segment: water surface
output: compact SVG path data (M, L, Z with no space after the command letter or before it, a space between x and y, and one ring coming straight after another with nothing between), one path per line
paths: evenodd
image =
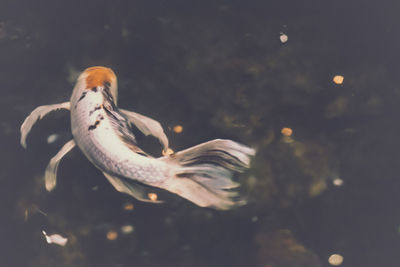
M399 142L400 129L398 121L400 93L399 62L399 4L395 1L380 4L361 1L282 1L278 3L266 1L89 1L3 1L0 10L0 80L2 96L0 102L1 168L0 172L1 194L1 266L330 266L328 259L334 252L345 257L342 266L398 266L400 245ZM36 125L29 136L27 151L19 145L19 127L25 117L38 105L58 103L69 99L75 79L81 70L93 65L103 65L113 68L119 79L120 106L153 117L162 123L175 151L215 138L230 138L257 148L258 152L249 171L236 177L242 183L241 192L249 201L247 206L226 212L203 209L166 192L156 191L167 202L161 206L141 203L115 191L76 148L60 164L57 188L51 194L44 190L43 173L48 161L71 136L67 111L51 114ZM41 230L69 237L66 247L46 244ZM142 138L142 142L154 156L160 153L157 141ZM282 136L281 129L285 127L292 128L293 134L289 137ZM123 234L120 228L127 225L135 227L132 233ZM336 74L344 77L343 84L335 84L332 79ZM176 125L183 125L183 131L179 135L171 129ZM57 134L57 141L48 145L47 136ZM289 37L285 44L279 40L282 33ZM133 210L123 209L133 203Z

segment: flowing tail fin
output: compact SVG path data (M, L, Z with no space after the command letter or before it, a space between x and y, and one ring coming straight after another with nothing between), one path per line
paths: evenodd
M216 139L195 146L162 158L175 166L174 171L174 175L165 182L161 187L182 197L202 207L211 207L217 209L226 210L236 206L245 204L245 200L235 199L239 193L229 190L239 186L239 184L231 180L234 172L241 172L250 167L250 156L255 155L255 150L230 140Z

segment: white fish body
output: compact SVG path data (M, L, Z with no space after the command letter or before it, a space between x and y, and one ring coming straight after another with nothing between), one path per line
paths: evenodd
M168 175L168 168L166 162L147 156L136 144L135 138L130 129L130 123L122 113L116 108L116 90L110 86L116 82L115 74L109 69L103 68L90 68L80 76L71 96L71 127L75 142L90 161L101 170L111 175L121 176L133 179L148 184L155 185L165 180ZM94 77L92 81L88 81L91 74L100 78Z
M132 123L146 135L152 135L159 139L165 151L168 147L168 140L161 126L157 121L136 113L117 108L117 83L115 74L111 69L103 67L93 67L85 70L79 77L69 102L58 104L38 107L27 117L21 127L21 144L26 148L26 137L34 123L50 111L58 109L69 109L71 116L71 125L73 140L67 142L61 150L50 161L45 173L46 187L49 191L55 187L58 164L64 155L77 145L84 154L97 168L101 170L110 183L119 191L130 195L142 201L154 202L147 197L143 184L161 188L179 195L202 207L212 207L218 209L227 209L244 203L244 201L232 199L238 194L229 190L239 185L231 180L233 173L248 168L250 163L250 156L255 155L255 150L230 140L216 139L170 155L158 158L154 158L148 155L137 146L135 138L131 130Z

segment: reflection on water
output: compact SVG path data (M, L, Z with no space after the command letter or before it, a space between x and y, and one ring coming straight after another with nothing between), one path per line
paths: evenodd
M398 266L400 241L398 230L400 224L398 164L400 125L398 121L400 93L399 86L399 24L397 1L385 7L372 3L321 2L316 1L273 4L259 1L203 1L198 3L172 0L167 2L126 1L65 3L27 1L22 5L6 0L0 20L1 98L0 128L3 166L0 171L2 220L1 260L4 266L339 266ZM115 191L95 168L76 149L61 162L57 187L51 194L45 191L42 175L48 160L71 137L67 112L52 114L35 126L28 139L28 150L23 150L19 144L19 126L27 114L36 106L66 101L70 96L74 80L80 71L92 65L105 65L115 69L119 79L120 106L145 114L160 121L166 129L172 149L176 151L215 138L229 138L256 147L258 152L249 171L237 177L248 203L245 207L225 212L203 209L158 189L150 197L164 199L167 203L159 205L138 202ZM148 152L157 155L159 150L157 140L142 138L141 142ZM42 230L49 236L57 234L68 239L67 245L48 244Z

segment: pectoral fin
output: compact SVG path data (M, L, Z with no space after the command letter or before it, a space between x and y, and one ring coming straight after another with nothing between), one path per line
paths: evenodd
M65 109L69 110L70 108L70 102L65 102L63 103L56 104L50 105L46 105L40 106L33 110L27 117L24 121L20 128L21 136L20 142L23 147L26 148L26 138L31 129L36 122L50 112L53 111L60 109Z
M146 202L157 203L163 203L163 201L154 200L150 200L146 193L146 189L145 186L143 186L123 178L116 177L108 174L108 173L103 172L103 174L107 179L114 187L116 190L122 193L125 193L135 198L140 201Z
M50 161L46 169L45 174L45 184L46 190L50 192L51 191L55 188L56 184L56 178L58 166L61 160L71 149L75 147L75 142L72 138L72 140L68 141L61 149Z
M151 135L155 137L159 140L163 147L165 152L168 148L169 144L168 139L164 132L163 128L159 122L155 120L140 114L130 111L122 109L119 110L123 113L123 114L127 116L128 120L134 124L144 135Z

